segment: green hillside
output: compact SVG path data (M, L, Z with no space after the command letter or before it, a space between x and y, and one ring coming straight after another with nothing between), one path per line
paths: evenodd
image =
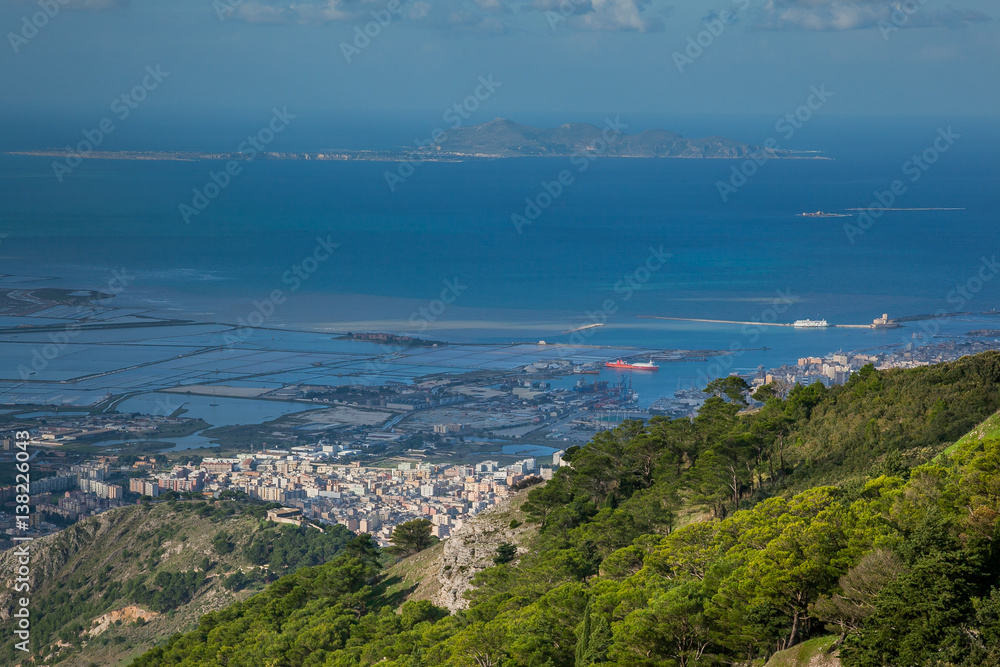
M964 436L953 445L947 448L944 453L949 454L964 445L977 443L983 440L1000 437L1000 412L990 417Z
M836 636L822 636L804 642L784 651L780 651L771 656L764 667L840 667L840 662L836 652Z
M69 666L118 665L178 631L192 627L205 612L225 607L262 589L264 584L303 566L324 563L336 556L353 535L338 525L325 532L265 521L267 504L231 501L175 501L116 509L81 522L68 529L32 543L32 655L49 657L49 662ZM14 572L13 551L0 555L1 571ZM11 608L12 586L0 591L0 608ZM5 636L0 652L15 656L12 640Z
M573 467L563 468L547 485L532 490L522 508L539 528L517 560L477 574L468 609L451 615L425 601L400 603L398 577L385 577L370 543L361 537L336 561L289 576L248 601L202 618L198 628L135 660L135 667L198 666L434 666L741 665L798 664L807 658L828 659L829 634L835 634L843 666L1000 664L1000 539L1000 438L967 438L945 456L942 450L1000 409L1000 354L989 353L936 367L880 373L868 368L839 389L797 388L784 400L772 396L761 410L739 415L743 399L736 379L713 384L720 397L709 400L696 419L628 423L566 453Z

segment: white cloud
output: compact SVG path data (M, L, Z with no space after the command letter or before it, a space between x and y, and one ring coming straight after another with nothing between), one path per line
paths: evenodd
M59 5L68 9L79 10L84 10L97 11L123 8L129 6L131 0L60 0ZM29 4L32 4L38 6L35 2Z
M561 22L573 29L584 31L629 31L646 32L662 28L661 17L667 12L663 6L653 8L660 0L451 0L436 2L428 0L404 0L402 14L409 22L435 28L496 34L507 32L522 25L517 19L531 16L539 26L549 26L544 19L547 12L553 12L566 20ZM244 22L278 24L318 24L371 20L371 12L385 9L387 0L247 0L231 12L231 17Z
M241 4L231 15L238 20L253 23L286 24L294 23L323 25L328 23L368 21L373 20L372 11L383 15L388 3L384 0L257 0L252 0ZM488 31L495 32L500 24L493 15L510 13L510 9L499 0L455 0L451 2L434 4L421 0L409 1L403 0L399 14L408 20L429 25L467 27L483 26Z
M331 22L357 20L366 16L370 18L369 10L384 9L384 3L378 3L374 0L324 0L320 2L274 2L256 0L249 2L244 2L237 7L232 14L236 19L251 23L286 24L290 23L311 24L323 24Z
M932 27L960 27L975 23L989 22L993 20L978 10L946 9L933 9L916 0L893 0L888 2L884 0L769 0L759 12L756 27L775 30L842 31L876 27L887 23L899 28Z
M660 16L665 15L668 8L654 5L653 0L532 0L530 8L545 13L554 19L553 25L566 25L579 31L624 31L647 32L662 29L663 25Z

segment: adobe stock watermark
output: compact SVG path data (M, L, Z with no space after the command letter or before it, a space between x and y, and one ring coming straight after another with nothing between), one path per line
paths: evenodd
M239 7L243 5L243 0L213 0L212 5L220 21L224 21L233 15Z
M995 254L990 257L982 256L978 268L965 280L956 284L945 296L945 301L953 308L952 312L961 312L966 305L976 297L1000 272L1000 265ZM925 334L932 336L940 332L939 320L944 319L950 315L949 311L943 307L936 311L931 319L919 321L918 325ZM904 337L903 344L908 342Z
M429 301L412 312L407 321L411 329L397 335L413 338L427 331L434 322L438 321L451 306L456 303L463 293L468 289L468 285L461 284L461 277L443 280L443 286L437 298ZM385 358L396 354L408 348L398 344L380 343L379 347L382 353L379 357L366 363L366 372L374 373L386 370L391 365Z
M11 534L15 547L12 551L12 564L16 563L15 576L12 581L12 593L20 593L20 598L12 594L11 605L11 618L14 622L13 636L22 641L14 643L14 649L26 653L30 652L31 624L32 566L32 555L30 545L34 538L28 535L32 505L30 494L31 456L28 447L31 440L30 431L14 431L14 444L16 464L15 486L14 529Z
M250 312L245 316L237 319L237 328L223 335L224 345L231 349L234 345L247 341L253 334L255 329L261 327L274 316L280 306L287 302L288 295L296 293L319 269L321 265L330 259L341 244L333 242L329 234L326 238L320 236L316 238L316 244L311 252L284 272L281 277L281 283L286 286L287 290L279 288L272 290L263 300L254 300Z
M416 333L423 333L442 316L449 306L455 303L460 296L469 288L461 283L459 277L449 280L445 280L438 299L431 300L427 305L419 308L409 317L408 322Z
M349 64L366 49L382 34L383 30L402 17L404 6L410 0L389 0L384 10L371 10L372 20L362 25L356 25L354 29L354 36L351 42L341 41L340 48L347 64Z
M273 108L271 120L256 133L247 137L237 148L236 152L241 154L240 160L230 159L219 172L210 171L208 178L203 186L194 188L191 202L179 204L179 212L186 225L190 223L192 218L201 214L232 182L233 178L242 173L244 167L240 161L250 163L265 152L265 148L275 140L276 136L283 132L297 115L288 113L286 106L281 109Z
M182 404L174 403L171 396L163 396L157 395L155 400L156 406L153 412L154 415L169 417L175 414L182 406Z
M458 129L502 86L502 82L496 81L492 73L478 78L478 82L472 93L449 107L442 113L442 119L452 129ZM434 153L426 153L427 149L436 150L447 138L447 131L441 128L435 128L425 140L418 139L414 141L417 151L426 151L422 153L413 153L409 159L398 163L395 171L385 170L384 177L390 191L395 193L398 186L402 185Z
M649 282L653 275L663 269L673 254L664 251L662 243L659 247L649 246L647 259L632 271L624 275L621 280L617 281L613 288L614 293L623 301L630 301L634 294L645 286ZM569 345L579 346L586 344L587 340L596 333L597 327L592 325L605 325L620 309L618 298L609 297L602 302L601 308L595 311L587 311L585 315L588 321L583 325L586 327L573 332L568 341ZM559 356L567 356L573 352L564 348L560 348Z
M906 194L910 186L904 180L896 179L890 183L887 189L882 191L876 190L873 194L874 199L867 208L862 209L855 223L844 223L843 228L848 240L852 244L869 229L895 204L898 198ZM951 125L947 129L938 128L936 136L930 146L919 154L915 154L901 166L901 174L907 177L910 184L916 184L928 170L939 160L941 156L952 148L961 136L953 131Z
M695 35L687 37L687 45L683 52L674 50L672 57L674 63L679 73L683 74L686 68L703 55L707 49L711 48L728 27L737 23L737 17L739 13L745 11L750 5L750 0L732 0L735 7L734 11L726 9L719 12L713 12L701 21L705 28Z
M60 331L47 333L48 343L40 347L36 346L31 348L29 365L19 364L17 368L18 374L22 381L28 381L32 376L44 371L51 362L63 354L67 348L83 329L82 325L74 319L62 327ZM126 290L136 276L128 274L124 269L113 269L111 277L101 292L115 297Z
M888 42L892 34L898 31L908 23L911 17L919 12L928 0L902 0L902 2L894 2L889 6L890 12L888 20L881 19L877 22L877 26L884 41Z
M63 7L68 4L71 0L38 0L37 4L41 10L22 17L21 27L18 32L8 32L8 39L15 54L19 54L22 47L26 45L59 14Z
M92 154L117 127L113 118L109 116L100 120L94 128L82 130L83 139L75 146L66 146L67 156L60 160L53 161L51 165L55 176L60 183L80 165L84 159ZM146 67L145 74L139 84L113 100L110 105L110 111L120 122L125 121L140 104L170 76L169 72L162 71L160 65Z
M567 189L576 182L576 176L568 168L559 172L551 182L543 180L540 184L540 190L533 196L526 197L524 212L511 213L511 221L518 235L523 234L524 228L531 225L565 193ZM606 118L603 130L588 151L574 153L569 160L578 175L586 172L594 161L607 154L610 144L629 127L617 115L614 119Z
M590 5L592 0L555 0L555 8L546 10L544 15L551 29L555 32L560 24L565 23L578 12L582 5Z
M787 312L789 306L799 301L787 287L783 292L780 288L775 290L775 297L765 309L756 317L751 320L752 324L742 324L740 330L741 338L732 340L728 349L729 354L717 357L715 361L698 370L697 375L698 388L703 387L713 380L725 375L729 375L736 361L745 354L749 347L757 343L760 339L765 327L777 323L781 315Z
M723 202L727 203L730 197L746 185L749 181L768 160L773 158L781 147L777 138L771 136L764 141L760 150L754 152L737 165L732 166L728 181L717 180L716 187ZM774 129L786 141L790 140L835 94L827 89L825 83L818 86L810 86L810 92L804 103L791 112L786 114L775 122Z

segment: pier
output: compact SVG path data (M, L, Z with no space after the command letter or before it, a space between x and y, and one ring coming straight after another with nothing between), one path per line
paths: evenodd
M570 334L594 328L600 327L604 325L604 323L593 323L571 329L567 331L562 332L563 335Z
M713 319L687 318L645 315L638 315L637 318L687 322L695 322L725 324L760 326L785 327L795 327L793 323L787 323L721 320ZM830 324L825 327L796 327L804 329L817 328L850 328L863 329L886 328L899 328L901 325L895 320L887 320L883 323L877 324Z

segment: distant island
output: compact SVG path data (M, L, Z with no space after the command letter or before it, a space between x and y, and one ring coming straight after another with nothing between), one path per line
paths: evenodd
M348 340L384 344L407 348L412 347L434 347L446 345L446 342L426 340L409 336L398 335L378 332L374 333L363 332L361 333L354 333L350 332L345 335L335 337L334 340Z
M609 127L602 128L588 123L572 123L549 129L540 129L501 118L480 125L436 131L424 146L389 150L327 150L311 152L268 152L253 150L229 152L178 151L102 151L67 148L10 152L6 154L66 158L180 161L215 160L252 160L256 159L289 160L396 162L411 160L453 162L475 159L495 159L525 157L574 157L726 159L765 158L827 159L814 154L753 145L718 136L690 140L674 132L656 129L631 134Z

